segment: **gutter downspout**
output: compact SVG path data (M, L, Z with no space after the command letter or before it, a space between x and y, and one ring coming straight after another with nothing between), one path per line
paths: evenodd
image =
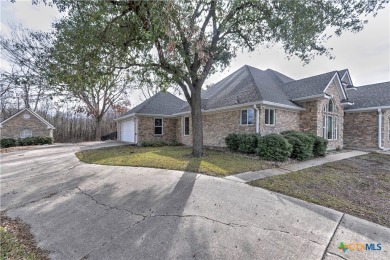
M260 122L259 115L259 110L255 104L253 107L255 109L256 113L256 133L259 133L260 131L259 126Z
M378 145L379 149L384 149L382 145L382 110L380 109L378 109Z

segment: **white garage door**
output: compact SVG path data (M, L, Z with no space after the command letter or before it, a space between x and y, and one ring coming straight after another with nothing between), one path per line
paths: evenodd
M134 119L129 119L131 120L121 122L121 141L130 142L134 143Z

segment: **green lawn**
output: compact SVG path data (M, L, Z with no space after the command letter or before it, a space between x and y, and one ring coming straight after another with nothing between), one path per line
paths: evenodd
M145 167L160 168L186 171L204 173L212 175L224 176L236 173L249 171L260 170L272 167L272 165L266 162L261 160L227 152L204 149L204 157L200 158L195 158L191 156L191 148L180 146L150 147L119 146L121 147L103 148L101 149L82 151L75 154L82 161L88 163L108 165L134 166Z
M390 227L390 155L371 153L371 154L355 157L318 166L299 171L277 176L270 177L251 182L250 184L256 186L281 193L304 200L331 208L383 225Z

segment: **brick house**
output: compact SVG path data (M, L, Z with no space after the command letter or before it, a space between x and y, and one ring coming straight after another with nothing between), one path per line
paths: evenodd
M53 126L32 110L25 108L14 115L5 120L0 123L0 138L14 138L14 139L30 137L35 136L44 136L53 137L54 126Z
M293 79L276 71L269 69L263 71L246 65L202 92L202 106L204 145L221 147L225 147L225 137L231 133L259 133L263 135L270 133L279 133L286 130L297 130L315 133L329 140L328 149L342 148L345 144L350 145L355 144L359 146L364 144L350 142L351 133L347 134L348 142L343 141L346 129L354 128L348 115L354 116L353 109L358 107L349 96L357 99L361 93L360 88L353 87L351 78L348 70L334 71L298 80ZM191 116L191 111L188 103L169 93L161 92L135 107L117 119L118 140L137 144L143 141L148 140L178 141L186 145L192 145ZM388 115L390 108L390 97L383 104L387 106L383 111L383 133L388 130L388 118L384 118ZM384 91L390 92L389 83L385 83ZM374 129L375 119L369 122ZM365 131L361 131L360 135L364 135Z

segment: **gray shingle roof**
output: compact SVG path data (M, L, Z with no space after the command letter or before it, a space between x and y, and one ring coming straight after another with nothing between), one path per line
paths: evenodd
M281 87L288 96L292 99L307 97L322 94L329 83L337 71L333 71L327 73L314 76L294 81L281 85Z
M261 94L261 99L258 101L266 101L295 107L300 108L300 106L292 102L286 94L281 87L285 81L291 81L288 77L280 73L276 74L273 70L268 70L264 71L248 66L248 68L251 73L252 78L253 78L258 90Z
M301 108L301 106L291 101L296 98L300 98L323 94L325 89L336 73L342 75L348 70L334 71L298 80L295 80L274 70L268 69L265 71L246 65L231 74L202 92L202 109L208 110L261 101L279 104L297 108ZM187 102L177 98L173 95L169 93L159 93L129 111L124 115L128 115L133 113L158 114L170 115L183 112L189 112L190 108Z
M171 115L180 111L187 103L187 102L180 99L174 95L168 92L159 92L150 98L146 100L140 104L126 112L123 116L129 115L134 113L145 114Z
M350 101L354 103L354 105L345 107L346 110L355 109L367 108L385 106L390 106L390 82L385 82L369 85L357 87L356 86L357 90L352 90L348 91L348 97Z

